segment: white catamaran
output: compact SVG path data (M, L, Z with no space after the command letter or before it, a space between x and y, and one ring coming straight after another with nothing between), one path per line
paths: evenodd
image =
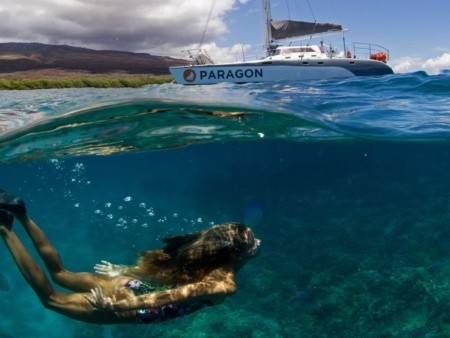
M393 73L392 69L386 64L389 57L388 50L381 46L365 43L353 43L353 53L346 48L344 38L344 52L338 54L331 48L321 43L320 45L280 46L277 41L288 39L310 37L324 34L344 32L343 26L334 24L285 20L272 20L271 13L270 0L262 0L265 26L265 38L264 49L266 54L264 58L256 60L230 63L215 64L205 51L200 50L196 56L192 58L192 64L185 66L170 67L169 70L177 83L187 85L212 84L224 82L244 83L249 82L270 82L282 80L314 80L360 76L384 75Z

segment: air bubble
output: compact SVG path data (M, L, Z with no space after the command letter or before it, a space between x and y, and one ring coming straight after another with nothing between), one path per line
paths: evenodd
M146 203L143 202L139 204L139 207L142 208L146 208Z
M74 172L76 171L85 170L84 164L82 163L76 163L73 170Z
M123 199L125 202L129 202L132 201L132 197L130 196L128 196Z

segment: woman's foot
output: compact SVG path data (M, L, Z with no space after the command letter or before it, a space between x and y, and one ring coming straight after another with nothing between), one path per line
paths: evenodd
M0 189L0 209L3 209L10 212L14 214L26 214L26 207L24 201L18 197L15 196L7 193L4 191Z
M14 220L14 217L12 213L6 210L0 209L0 226L3 226L10 230L12 229L12 225Z

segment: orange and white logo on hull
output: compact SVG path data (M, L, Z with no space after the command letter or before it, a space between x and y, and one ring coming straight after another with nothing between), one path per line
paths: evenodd
M191 83L195 81L197 76L196 73L193 69L186 69L183 73L183 77L186 82Z

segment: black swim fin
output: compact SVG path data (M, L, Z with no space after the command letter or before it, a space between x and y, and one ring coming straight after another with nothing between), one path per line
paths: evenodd
M25 214L26 212L26 208L25 204L23 200L0 189L0 209L3 209L16 214Z
M6 210L0 209L0 224L5 226L10 229L13 223L14 219L14 217L12 213Z

